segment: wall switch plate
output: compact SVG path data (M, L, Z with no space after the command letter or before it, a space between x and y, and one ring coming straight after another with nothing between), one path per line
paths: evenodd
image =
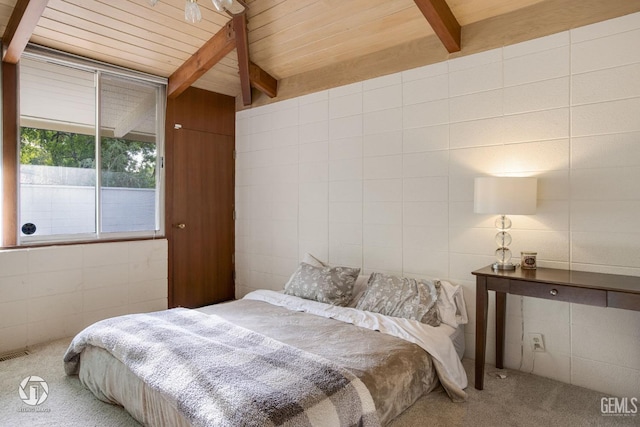
M529 339L532 351L537 352L545 352L545 347L543 337L543 335L539 333L529 333Z

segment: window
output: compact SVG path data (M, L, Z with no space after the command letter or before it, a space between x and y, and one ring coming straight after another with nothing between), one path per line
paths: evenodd
M27 53L20 63L20 117L18 234L21 243L152 236L163 233L162 206L162 174L165 86L163 82L119 70L85 64L76 59L68 61Z

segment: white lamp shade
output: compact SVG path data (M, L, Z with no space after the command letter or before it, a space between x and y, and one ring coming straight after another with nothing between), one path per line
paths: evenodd
M529 177L481 177L475 178L474 193L474 212L485 214L518 215L531 214L535 213L537 196L537 179Z

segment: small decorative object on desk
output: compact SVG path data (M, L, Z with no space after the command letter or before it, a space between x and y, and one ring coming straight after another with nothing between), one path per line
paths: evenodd
M521 252L521 267L522 269L526 269L533 270L537 268L536 260L537 252Z

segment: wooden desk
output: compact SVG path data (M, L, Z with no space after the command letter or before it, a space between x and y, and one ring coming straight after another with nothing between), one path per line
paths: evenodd
M471 273L476 276L477 295L476 300L476 334L475 389L483 390L486 343L488 300L488 291L496 291L496 367L502 370L504 357L506 304L507 294L511 294L555 300L573 303L640 311L640 277L546 268L539 268L535 270L523 270L518 268L514 271L493 271L491 265Z

